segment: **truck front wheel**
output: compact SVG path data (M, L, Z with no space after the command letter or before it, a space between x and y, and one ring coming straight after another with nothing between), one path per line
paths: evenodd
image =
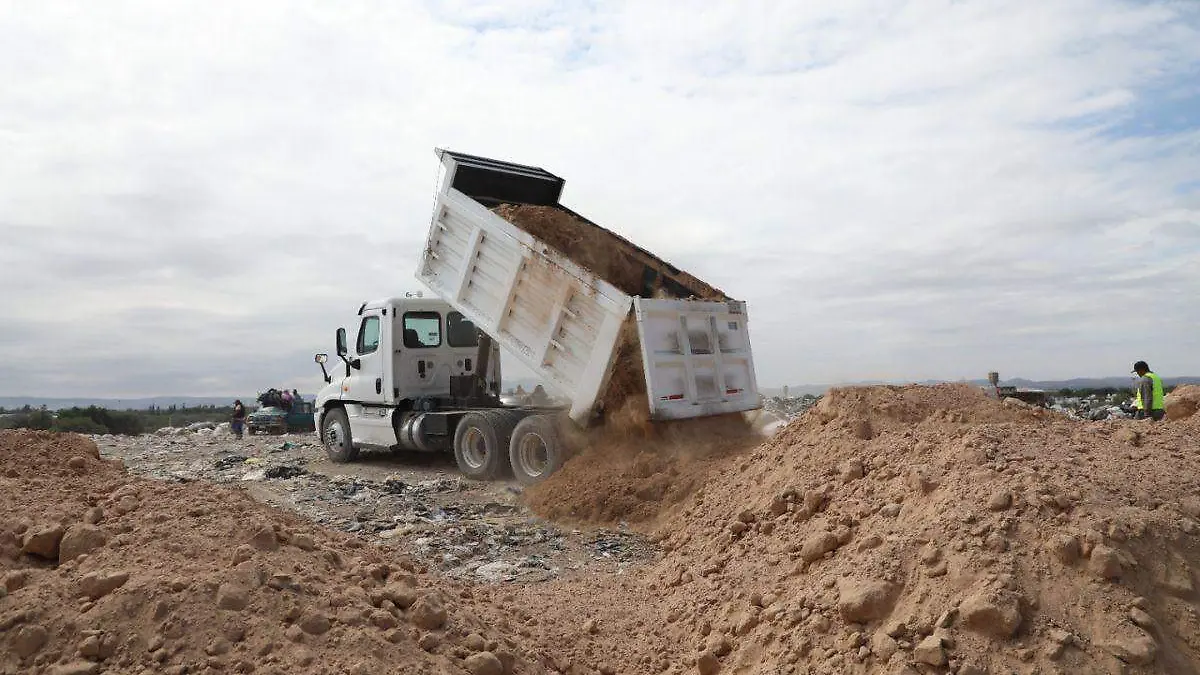
M498 433L491 416L476 412L465 414L459 422L455 431L453 447L456 461L461 472L469 478L477 480L491 480L500 476L503 472L507 455L504 444Z
M531 485L540 482L562 466L565 459L565 449L560 441L554 421L549 415L532 415L525 418L518 423L512 434L509 451L511 465L515 478L524 485Z
M348 418L343 408L333 408L323 416L321 434L324 447L331 462L338 463L346 463L352 461L357 457L358 451L353 445Z

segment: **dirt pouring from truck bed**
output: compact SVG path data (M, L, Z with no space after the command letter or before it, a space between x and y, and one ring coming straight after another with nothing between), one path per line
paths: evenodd
M659 559L630 571L534 584L463 584L427 573L422 560L399 557L250 500L241 491L196 482L183 485L132 478L80 436L0 432L0 574L0 673L272 672L353 673L859 673L903 674L1200 673L1200 618L1195 574L1200 555L1200 420L1077 422L1012 401L1001 404L967 386L837 389L763 445L727 453L678 452L611 479L623 497L648 487L628 508L654 515L643 521L661 547ZM571 481L610 480L579 468L596 459L584 453L551 479L558 501L572 502ZM597 508L593 490L571 517L620 518L620 500ZM667 490L674 466L690 487Z

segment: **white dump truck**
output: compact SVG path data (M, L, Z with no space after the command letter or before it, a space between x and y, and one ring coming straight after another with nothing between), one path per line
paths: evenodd
M759 406L745 303L727 298L722 293L559 204L564 180L542 169L438 149L442 169L432 221L416 277L437 299L416 292L360 305L350 341L345 327L336 331L336 353L342 363L330 373L327 354L315 355L327 383L316 399L316 425L331 461L351 462L362 448L454 453L459 469L471 479L493 479L511 470L518 480L529 485L550 475L567 457L558 431L565 422L586 427L604 418L615 397L605 395L615 369L624 369L624 390L632 383L651 420L677 420L752 410ZM547 389L569 402L561 407L505 406L500 401L501 347L537 374Z

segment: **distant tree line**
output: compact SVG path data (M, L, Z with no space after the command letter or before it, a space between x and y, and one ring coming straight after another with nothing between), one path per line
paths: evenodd
M90 406L86 408L76 407L52 412L45 409L37 409L23 410L0 422L5 428L18 428L90 434L107 434L136 435L144 432L143 421L135 411L112 411L98 406Z
M1 407L0 429L20 429L43 430L89 434L135 435L154 431L167 426L181 427L196 422L227 422L232 416L232 406L171 406L165 407L153 406L149 409L120 411L94 406L84 408L76 407L54 411L26 406L19 410L6 411Z

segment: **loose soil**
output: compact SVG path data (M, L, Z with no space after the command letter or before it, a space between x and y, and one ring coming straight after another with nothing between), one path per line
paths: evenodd
M644 566L536 584L464 584L428 572L423 560L386 551L254 502L243 491L199 483L178 484L132 478L79 437L9 432L0 433L0 564L7 594L0 598L0 673L197 672L210 668L239 672L656 673L986 674L1200 673L1200 620L1195 573L1200 560L1200 416L1180 420L1079 422L1014 401L998 402L967 386L837 389L767 442L723 452L704 436L680 442L674 455L648 457L635 432L613 472L602 455L582 455L564 467L560 484L528 491L572 518L637 519L663 552Z
M604 228L582 220L566 210L551 206L541 206L504 204L493 209L496 214L552 247L580 266L592 272L629 296L644 296L644 272L648 266L662 276L667 276L680 284L696 297L707 299L723 300L727 297L719 290L639 249L627 240ZM675 293L666 297L678 297Z

